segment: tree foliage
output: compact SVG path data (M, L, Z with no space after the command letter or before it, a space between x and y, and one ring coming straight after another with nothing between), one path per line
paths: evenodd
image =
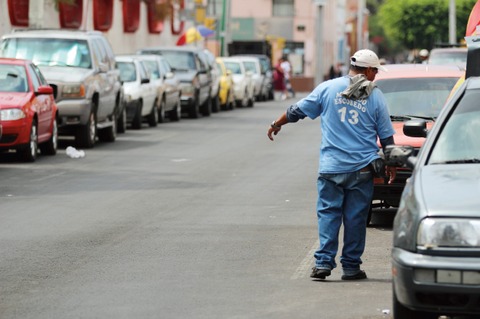
M405 47L409 49L422 48L430 49L439 44L443 44L448 43L449 37L449 0L385 0L380 6L378 10L378 24L383 27L383 31L386 37L397 40ZM477 0L456 0L456 31L457 42L461 42L464 37L469 15L476 1Z

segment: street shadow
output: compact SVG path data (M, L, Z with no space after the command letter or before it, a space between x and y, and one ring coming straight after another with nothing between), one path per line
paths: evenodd
M392 207L390 208L374 208L372 211L372 217L369 225L367 226L370 228L375 228L381 230L392 230L393 228L393 221L395 217L397 211L397 207Z

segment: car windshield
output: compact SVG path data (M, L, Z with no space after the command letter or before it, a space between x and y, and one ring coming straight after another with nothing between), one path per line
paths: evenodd
M0 92L27 92L28 87L26 82L27 78L25 68L24 66L12 65L4 64L0 64Z
M246 71L250 71L255 74L258 73L257 70L256 66L254 62L244 62L244 64Z
M159 79L160 77L159 67L156 61L146 60L144 63L150 73L152 79Z
M0 48L0 55L6 57L32 60L37 66L62 66L86 68L91 68L92 66L88 44L86 40L46 38L10 38L4 40Z
M447 120L438 137L432 150L429 160L429 164L435 164L480 163L480 140L479 136L480 128L480 109L477 104L480 98L480 90L473 90L471 91L466 91L465 95L460 101L457 107Z
M118 70L119 68L120 74L120 80L123 82L132 82L136 81L136 73L135 66L133 62L116 62Z
M385 96L389 112L392 117L398 117L411 116L423 118L436 118L449 95L458 78L448 78L409 78L385 79L376 81L377 86L381 89Z
M235 62L225 61L224 64L227 70L229 70L233 73L231 74L242 74L240 63Z
M195 70L196 68L195 58L193 53L189 52L177 51L162 51L161 54L164 58L165 57L170 66L176 69L177 70Z

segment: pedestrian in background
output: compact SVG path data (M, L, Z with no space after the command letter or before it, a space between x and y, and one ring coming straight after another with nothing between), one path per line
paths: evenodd
M295 97L295 92L291 84L292 68L291 64L286 56L281 57L281 66L283 70L284 73L285 85L287 92L291 92L290 93L293 98ZM288 93L287 96L288 98Z
M319 238L320 246L314 255L315 265L310 276L314 278L325 279L337 265L335 260L339 244L339 232L343 221L344 233L340 261L343 271L342 280L352 280L367 279L367 274L359 267L362 263L361 257L365 249L366 233L366 223L373 193L373 164L379 161L377 138L379 138L383 148L394 143L393 136L394 132L383 94L373 82L378 70L387 71L380 64L377 54L370 50L359 50L351 57L349 75L322 82L306 97L290 107L270 125L267 135L273 142L273 135L277 135L284 124L296 122L307 117L313 119L320 117L322 138L321 142L317 183L318 194L317 209ZM391 184L395 178L397 170L393 167L386 167L385 172Z
M280 99L284 101L287 97L287 93L285 83L285 76L284 71L281 65L282 61L283 61L282 58L279 58L276 65L274 66L273 75L273 82L275 94L276 95L278 94L275 92L280 92Z

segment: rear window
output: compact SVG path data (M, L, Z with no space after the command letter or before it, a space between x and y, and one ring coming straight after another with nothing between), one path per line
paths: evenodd
M411 78L403 79L391 79L379 80L375 82L384 94L386 99L388 108L390 115L395 116L413 115L421 117L436 118L441 110L458 78Z
M174 51L161 51L160 54L166 59L170 66L178 70L185 70L187 69L196 70L197 68L194 55L192 52Z

